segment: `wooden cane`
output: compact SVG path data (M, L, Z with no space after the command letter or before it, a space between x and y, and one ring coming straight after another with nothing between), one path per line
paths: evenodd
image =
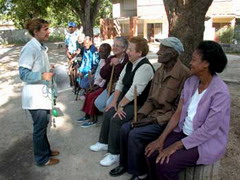
M109 84L107 97L111 96L110 95L113 83L113 76L115 67L113 64L110 78Z
M134 89L134 123L137 123L137 87L135 84Z
M92 85L91 78L92 80L91 75L92 75L90 71L89 70L88 74L89 86L90 84L89 89L91 92L93 88L92 89Z

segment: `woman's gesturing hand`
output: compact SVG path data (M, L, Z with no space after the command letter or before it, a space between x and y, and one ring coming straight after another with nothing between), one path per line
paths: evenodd
M55 73L49 72L46 72L42 73L42 79L47 81L51 81L54 74Z

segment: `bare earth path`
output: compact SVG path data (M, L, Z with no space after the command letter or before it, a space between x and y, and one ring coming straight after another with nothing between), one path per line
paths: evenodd
M29 114L21 109L21 93L22 83L18 76L18 61L20 46L5 48L0 49L0 144L0 180L69 180L122 180L129 179L131 175L125 174L120 177L113 178L108 175L109 170L116 166L108 167L100 167L99 162L106 152L99 152L95 153L88 150L89 146L97 141L101 125L85 129L80 127L80 125L74 121L83 115L80 109L82 105L82 100L75 101L75 97L68 85L67 81L61 88L59 95L57 106L61 111L59 116L52 122L48 132L50 141L52 147L61 151L59 158L61 164L50 167L38 167L34 165L32 150L31 134L32 130L32 122ZM221 162L220 178L223 180L234 180L239 179L238 172L240 165L240 110L240 84L238 83L240 79L240 58L236 56L231 56L231 62L222 76L228 82L230 91L232 96L232 108L231 127L228 150ZM52 43L48 43L50 61L56 64L58 70L62 71L61 78L66 79L66 74L65 69L66 65L64 53L64 48L57 49L57 44ZM154 64L156 61L156 56L152 53L148 56ZM152 45L151 50L156 52L156 46Z

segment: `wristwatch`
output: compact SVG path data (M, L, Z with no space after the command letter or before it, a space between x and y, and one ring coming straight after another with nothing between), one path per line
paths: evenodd
M119 103L119 108L124 108L124 106L120 104Z

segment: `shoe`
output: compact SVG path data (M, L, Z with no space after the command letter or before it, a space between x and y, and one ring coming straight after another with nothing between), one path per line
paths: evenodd
M129 180L140 180L138 177L138 176L133 175Z
M109 172L110 176L111 176L115 177L120 176L125 173L126 173L127 170L125 170L127 169L121 166L117 166L117 167L113 169Z
M92 122L86 121L88 122L84 122L81 126L81 127L86 128L94 126L96 126L96 122Z
M51 155L49 156L56 156L60 154L61 153L57 150L53 150L52 152L51 150Z
M86 96L82 95L81 97L80 95L80 100L84 101L86 98Z
M51 158L47 161L49 162L47 162L42 166L54 165L60 162L59 161L58 159Z
M90 146L89 149L96 152L101 151L108 150L108 145L106 144L101 143L97 142L96 144Z
M128 180L149 180L148 176L144 177L146 178L140 179L139 177L135 175L134 175Z
M82 122L90 119L90 116L89 115L85 115L85 116L77 120L77 122Z
M121 155L115 155L110 153L106 153L108 154L100 161L100 165L105 166L110 166L114 164L114 163L118 163L119 161L119 156Z
M82 88L79 92L79 96L83 96L85 94L85 90L83 89Z

